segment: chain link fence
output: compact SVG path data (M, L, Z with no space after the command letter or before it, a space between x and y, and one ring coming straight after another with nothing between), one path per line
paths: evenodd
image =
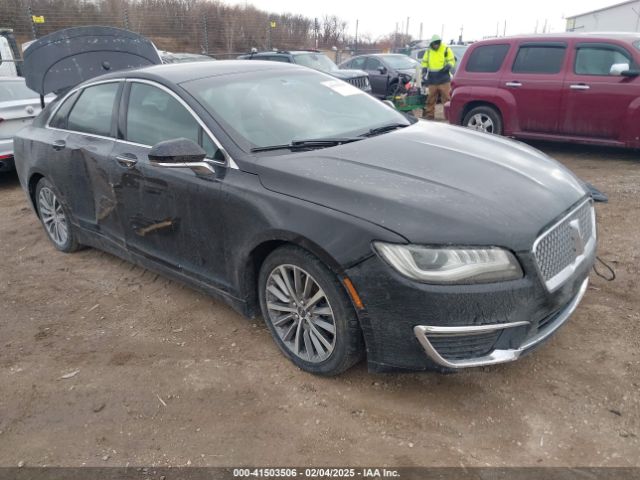
M271 14L249 5L235 6L202 0L2 0L0 4L0 28L12 28L19 45L61 29L77 26L98 25L122 28L139 33L151 39L160 50L208 54L220 59L233 58L252 49L265 50L321 49L333 53L332 57L338 62L355 53L378 52L382 49L378 45L360 44L360 49L353 38L347 32L347 23L336 16L326 15L321 18L312 18L291 14Z

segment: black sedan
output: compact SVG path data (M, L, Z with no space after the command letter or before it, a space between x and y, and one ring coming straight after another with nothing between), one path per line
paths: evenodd
M453 368L508 362L536 347L564 324L583 296L595 254L596 233L593 203L582 183L554 160L523 144L457 127L411 120L349 84L308 68L272 62L219 61L194 63L187 70L180 65L162 65L107 74L78 85L49 105L33 124L15 136L15 156L20 182L55 248L70 253L84 245L99 248L189 284L223 300L249 317L262 314L280 350L303 370L319 374L339 374L366 356L370 370Z
M356 56L340 64L340 69L356 69L363 70L368 74L371 84L372 94L381 98L385 98L394 94L398 89L399 84L407 83L415 77L420 63L406 55L400 54L371 54Z

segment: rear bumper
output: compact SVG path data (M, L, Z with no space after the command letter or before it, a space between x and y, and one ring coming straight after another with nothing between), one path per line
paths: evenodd
M454 369L489 365L514 361L524 354L532 350L548 338L566 322L575 310L585 294L589 281L585 278L578 292L568 304L558 312L553 313L550 320L541 327L533 329L531 323L526 321L477 326L446 327L418 325L414 327L414 333L430 360L442 367ZM436 339L449 339L455 342L456 337L470 337L482 335L488 333L495 333L498 337L505 331L518 328L530 332L517 348L496 348L479 357L466 359L448 359L442 356L432 341Z

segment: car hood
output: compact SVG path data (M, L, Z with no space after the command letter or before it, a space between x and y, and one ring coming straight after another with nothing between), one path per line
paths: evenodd
M350 79L369 75L364 71L360 70L344 69L337 69L327 73L333 76L340 79Z
M397 72L413 77L416 73L416 69L414 68L410 68L408 69L398 69Z
M261 158L256 168L262 183L267 189L315 203L373 222L402 236L412 243L472 245L497 245L520 251L530 250L535 239L544 227L587 194L582 182L560 164L537 150L515 141L462 128L421 121L412 126L357 142L320 150Z

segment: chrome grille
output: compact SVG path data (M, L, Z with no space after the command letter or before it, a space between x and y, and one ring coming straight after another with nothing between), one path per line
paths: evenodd
M367 76L360 76L362 77L357 77L349 79L347 81L358 88L364 90L368 88L369 86L369 80Z
M539 270L547 285L548 290L552 290L563 282L585 258L595 246L595 216L592 201L588 200L580 205L539 237L534 244L534 254Z

